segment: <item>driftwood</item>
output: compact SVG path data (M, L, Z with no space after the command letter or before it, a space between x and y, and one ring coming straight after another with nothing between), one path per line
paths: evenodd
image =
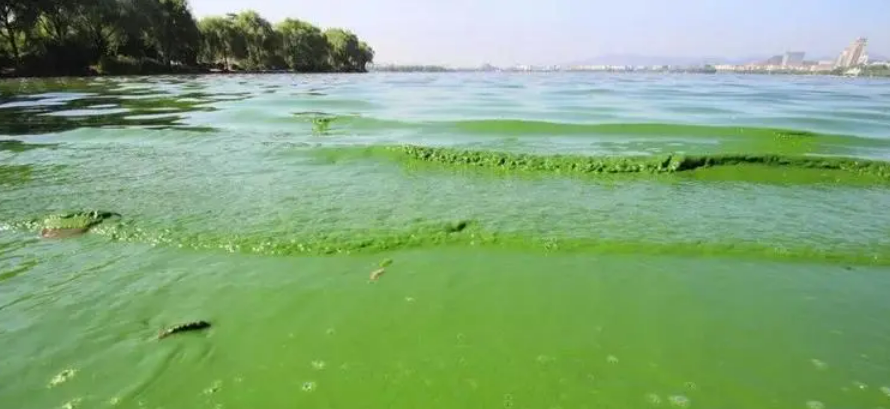
M208 328L212 325L206 321L200 320L177 325L160 331L158 335L158 339L162 339L171 335L182 332L191 331L195 331L204 329Z

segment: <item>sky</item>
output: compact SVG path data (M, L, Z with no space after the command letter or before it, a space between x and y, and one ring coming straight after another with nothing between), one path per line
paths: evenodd
M722 57L731 58L766 57L788 51L805 51L812 58L835 57L857 37L868 37L868 53L890 57L890 0L511 0L190 0L192 11L198 17L253 9L274 23L288 17L306 20L323 28L340 27L350 29L375 49L375 63L426 64L457 66L532 64L566 64L604 55L624 54L673 57Z

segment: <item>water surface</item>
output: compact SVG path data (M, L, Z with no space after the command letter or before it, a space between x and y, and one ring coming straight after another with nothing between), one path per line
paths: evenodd
M890 82L862 79L702 75L511 74L372 74L163 77L7 81L0 86L0 343L0 401L17 408L76 407L177 408L313 407L702 408L890 408L890 304L884 301L890 285L890 176L882 166L890 159ZM47 215L95 209L123 214L79 239L38 239L39 221ZM776 163L715 166L683 172L636 172L635 162L666 155L714 158L727 154L776 157ZM631 162L616 173L573 173L548 165L551 154L567 158L623 157ZM154 340L159 329L198 318L214 323L209 331ZM493 154L541 159L535 168L463 160L464 156ZM436 147L442 155L420 159L400 154L400 146ZM795 160L816 157L844 165L838 168L797 166ZM379 282L369 283L369 273L388 257L394 261Z

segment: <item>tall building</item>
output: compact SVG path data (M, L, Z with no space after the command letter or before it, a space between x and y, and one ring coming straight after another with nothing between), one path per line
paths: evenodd
M789 52L791 51L785 53L780 64L784 67L794 67L803 65L805 54L805 52Z
M848 68L859 64L861 59L865 54L867 43L867 38L858 38L842 52L837 61L836 66L840 68Z

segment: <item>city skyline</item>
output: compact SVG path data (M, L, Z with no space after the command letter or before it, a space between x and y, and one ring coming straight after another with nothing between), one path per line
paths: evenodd
M446 71L450 70L465 71L612 71L712 73L721 72L760 73L779 73L848 75L857 76L865 70L866 75L890 66L890 61L884 58L870 60L867 50L868 39L860 37L856 39L834 59L806 60L806 51L790 51L759 61L749 61L739 64L711 63L682 64L652 63L612 63L535 64L516 64L509 66L499 66L488 64L477 66L451 66L420 64L405 65L384 63L371 65L371 70L386 71Z
M853 38L867 37L872 54L890 56L890 34L885 21L890 12L890 2L883 0L855 0L841 4L833 0L729 0L718 2L699 0L625 0L621 2L602 1L556 0L548 4L531 0L495 0L481 1L459 0L380 0L372 3L356 0L307 1L255 0L246 5L237 0L190 0L196 17L253 9L277 22L286 17L294 17L325 27L348 27L374 47L377 62L404 64L432 64L453 66L530 64L565 64L598 56L621 55L663 56L680 60L707 57L732 60L803 50L810 56L836 56Z

